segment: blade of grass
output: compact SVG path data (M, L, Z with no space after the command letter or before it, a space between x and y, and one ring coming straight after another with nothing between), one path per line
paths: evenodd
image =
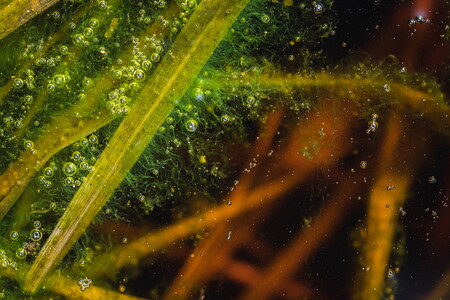
M101 287L95 286L95 282L89 288L84 291L81 290L76 281L70 279L62 275L52 274L48 279L45 284L45 289L52 292L63 296L69 299L82 299L93 300L97 299L126 300L143 300L144 298L123 294L119 292ZM18 273L11 269L4 269L0 271L0 277L6 277L11 279L18 280Z
M19 27L24 24L50 7L59 2L59 0L31 1L33 0L26 1L18 0L14 0L0 11L0 40Z
M229 1L213 0L211 1L202 1L173 45L156 70L153 81L147 84L130 113L122 122L108 145L100 157L95 167L95 171L91 173L76 194L35 261L25 279L24 290L30 293L35 293L50 270L60 261L91 222L109 198L139 157L167 115L174 108L175 100L181 98L192 83L235 19L246 5L249 0L239 0Z
M406 126L401 112L394 112L387 124L386 136L380 150L380 157L377 164L376 180L372 186L367 209L367 224L362 263L365 268L357 279L357 290L352 299L362 299L373 300L382 298L385 293L385 284L389 278L387 270L393 247L395 234L398 223L399 210L403 205L407 198L412 176L417 166L416 163L423 146L406 137L412 136L412 130ZM395 183L395 189L386 188L391 183ZM413 131L416 136L420 136L416 130Z

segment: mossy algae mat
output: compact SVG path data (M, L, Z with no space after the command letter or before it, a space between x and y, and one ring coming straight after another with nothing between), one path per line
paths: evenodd
M0 92L1 123L0 132L0 200L1 233L0 252L3 292L4 297L20 297L27 294L57 297L77 291L87 298L98 293L109 293L109 298L132 297L114 292L107 280L96 278L92 288L90 275L101 272L89 268L98 255L113 248L111 238L94 232L90 225L109 221L142 220L157 207L174 207L183 212L183 204L196 194L211 200L219 199L228 192L239 173L230 157L236 147L245 148L254 140L268 113L283 107L292 123L307 114L319 94L345 95L350 86L358 96L372 93L379 96L370 106L382 107L413 95L410 105L419 111L423 109L415 100L430 94L435 102L444 105L439 89L428 81L404 74L393 75L372 67L357 66L349 77L330 73L325 67L318 72L322 59L320 41L334 35L335 18L330 1L318 1L220 0L134 1L109 0L105 1L61 1L34 18L13 20L1 23ZM419 80L427 83L421 91L410 90L405 85ZM367 104L360 103L358 113L367 116ZM397 93L387 93L380 87L388 84ZM7 5L0 13L15 14ZM25 10L30 9L27 1L19 1ZM284 74L293 70L297 73L292 76ZM429 115L433 118L433 108L428 108Z

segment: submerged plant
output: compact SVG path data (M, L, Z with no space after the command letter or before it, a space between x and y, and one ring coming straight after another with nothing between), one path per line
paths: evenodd
M302 163L329 164L323 147L332 147L334 134L341 124L333 116L345 115L349 123L364 120L363 133L374 135L388 109L407 110L430 123L435 132L448 138L448 105L434 80L399 71L399 64L383 66L368 62L353 63L347 68L327 66L321 45L323 40L335 34L336 18L331 1L208 0L146 1L117 0L99 1L62 1L21 27L24 17L8 24L0 22L1 51L6 54L0 58L0 110L2 124L0 128L0 214L1 222L0 255L3 296L7 298L34 295L45 297L118 298L136 298L114 291L120 280L111 275L176 239L197 233L227 218L237 217L260 200L251 196L248 203L233 204L235 200L220 204L238 184L245 190L240 196L250 194L245 175L255 173L256 160L246 165L238 153L252 151L250 145L258 141L264 124L273 124L270 138L282 144L283 135L295 137L297 123L315 124L314 114L322 114L337 127L322 125L315 134L302 134L300 144L294 142L290 149L303 159ZM98 229L111 223L137 226L156 215L174 211L173 221L192 213L189 208L195 199L204 199L215 208L214 213L204 215L204 224L195 217L184 219L179 225L146 235L131 243L124 237L118 240L114 230L106 231ZM362 285L382 289L385 283L378 275L386 272L383 268L362 281ZM391 252L373 246L364 257L369 265L373 263L372 250L386 262ZM397 206L401 207L408 184L406 180L396 188ZM356 294L365 299L380 295L362 287ZM393 239L393 228L379 231L390 245ZM243 295L249 299L260 299L264 293L263 289ZM283 126L272 121L274 112L284 113ZM395 227L395 218L388 216L379 220ZM16 11L6 5L0 13L15 15ZM265 279L268 288L276 280L269 274ZM378 244L371 232L367 244ZM375 209L369 208L369 216L379 216ZM19 1L25 10L32 4ZM279 125L281 137L273 138ZM343 150L335 153L336 159L344 154Z

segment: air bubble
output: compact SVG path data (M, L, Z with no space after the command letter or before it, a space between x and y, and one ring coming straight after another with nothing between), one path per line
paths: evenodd
M192 92L193 96L197 101L201 101L205 100L205 96L204 91L200 88L194 88Z
M44 183L44 187L49 189L50 188L54 185L53 184L51 181L45 181Z
M198 124L196 120L192 119L188 120L185 124L185 126L186 130L192 133L196 131L197 131L198 127Z
M313 6L313 10L315 14L321 14L323 12L324 8L322 4L321 3L317 3Z
M84 138L80 140L80 143L82 147L86 147L89 146L89 142L88 139Z
M73 186L74 182L74 179L73 178L69 176L70 177L66 177L64 180L64 184L67 186Z
M270 22L270 17L267 15L263 15L261 18L261 20L262 22L267 24L268 23Z
M14 88L17 88L18 89L23 87L24 83L24 81L20 78L16 78L13 80L13 84Z
M97 28L99 25L99 20L94 18L92 18L91 20L90 18L89 25L89 26L93 28Z
M98 5L100 9L101 10L105 10L107 9L107 5L108 5L106 1L100 1L98 4Z
M89 164L87 162L84 162L80 163L80 169L83 170L87 170L89 168Z
M64 75L60 74L54 76L53 81L55 85L61 87L66 81L66 79Z
M157 53L153 53L150 58L152 58L150 59L154 62L158 62L160 59L160 55Z
M75 164L71 162L66 162L63 167L63 171L65 175L69 176L73 175L77 173L77 168Z
M49 167L48 167L44 169L44 175L48 178L52 177L54 174L53 169Z
M221 117L221 121L223 124L227 124L231 122L231 118L227 115L222 115Z
M119 79L122 77L122 72L119 70L114 70L112 74L114 78Z
M61 16L59 12L58 11L54 11L52 14L52 17L56 20L60 18Z
M361 161L360 164L360 168L362 169L366 169L367 165L367 162L365 161Z
M141 65L144 70L148 70L152 68L152 64L150 60L147 60L143 61Z
M92 135L90 136L89 137L89 142L92 144L98 144L98 137L96 135Z
M83 45L85 40L84 41L84 36L80 34L76 34L75 36L74 34L73 41L72 39L74 45L78 46L82 46Z
M19 233L16 231L11 231L10 234L10 238L13 240L17 240L19 236Z
M16 120L18 121L14 122L14 126L17 128L21 128L23 125L22 121L20 120Z
M30 149L34 147L34 145L33 141L29 140L25 140L24 143L24 148L26 149Z
M93 29L89 27L86 27L83 31L84 36L87 37L92 37L94 33Z
M23 248L18 248L16 252L16 257L19 259L25 259L27 255L27 253L25 249Z
M145 79L145 72L143 70L137 69L139 70L134 71L134 74L133 75L136 80L140 82L144 81Z
M35 241L40 241L42 239L42 235L43 236L41 231L37 229L33 229L30 233L30 238L31 240L37 242Z
M54 92L56 89L56 85L53 83L49 83L47 86L47 91L50 92Z

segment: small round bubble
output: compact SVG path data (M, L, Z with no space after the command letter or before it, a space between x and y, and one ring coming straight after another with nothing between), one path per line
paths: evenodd
M15 78L13 81L13 87L18 89L23 87L24 83L24 81L20 78Z
M93 28L97 28L99 25L99 20L95 18L91 18L93 19L90 19L89 24L89 26Z
M83 31L83 33L85 37L89 37L93 36L94 32L92 28L88 27L86 27Z
M53 169L49 167L48 167L44 169L44 175L48 178L52 177L54 174Z
M321 3L317 3L313 6L313 10L315 14L321 14L323 12L324 8L322 4Z
M10 234L10 238L13 240L17 240L19 236L19 233L16 231L11 231Z
M34 220L33 226L36 228L40 228L42 225L41 221L37 220L35 222Z
M74 45L78 46L82 46L83 45L85 40L84 41L84 36L81 34L77 34L75 35L74 35L72 40Z
M261 20L262 22L267 24L268 23L270 22L270 17L268 15L264 14L265 15L261 16Z
M25 249L23 248L18 248L16 252L16 257L19 259L25 259L27 255L27 253Z
M72 186L74 184L74 180L73 178L69 176L70 177L66 177L64 180L64 184L67 186Z
M152 58L150 59L154 62L158 62L160 59L160 55L157 53L153 53L150 58Z
M186 130L192 133L196 131L197 131L198 127L198 124L196 120L192 119L188 120L185 124L185 126Z
M135 73L133 75L135 79L136 80L140 82L145 80L145 72L143 70L139 69L133 72Z
M39 241L42 239L42 235L43 236L41 231L37 229L33 229L30 233L30 239L33 241Z
M27 141L24 141L24 147L25 149L29 149L33 148L34 144L33 141L29 140L25 140Z

